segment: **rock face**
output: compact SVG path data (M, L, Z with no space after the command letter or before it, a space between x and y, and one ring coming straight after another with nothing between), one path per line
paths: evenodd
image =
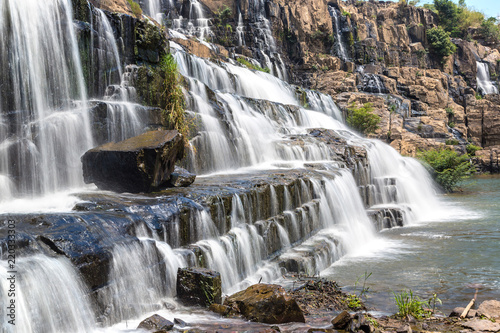
M177 274L177 296L183 304L194 306L203 306L207 307L213 304L221 304L221 280L220 273L206 269L198 268L179 268Z
M500 301L494 300L487 300L489 301L485 301L480 304L477 311L479 315L483 315L487 317L496 319L500 318Z
M174 323L173 323L168 320L157 314L155 314L150 317L149 317L144 320L138 325L137 329L142 329L155 332L160 331L167 331L171 330L174 326Z
M120 192L148 192L158 189L168 181L174 169L176 161L182 159L184 155L184 145L182 137L177 131L170 131L160 130L147 132L141 135L116 143L109 143L92 149L86 152L82 157L84 179L86 183L95 183L100 189Z
M251 321L261 322L271 324L278 324L290 322L306 322L301 309L293 298L287 294L281 286L268 284L256 284L242 291L230 296L225 300L224 305L232 309L235 313L240 314Z

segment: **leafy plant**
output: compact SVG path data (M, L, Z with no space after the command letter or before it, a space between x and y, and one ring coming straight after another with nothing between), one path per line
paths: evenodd
M358 309L362 307L362 303L360 298L357 295L353 294L348 294L347 297L347 304L349 308L354 310Z
M478 93L477 92L475 96L476 100L482 100L483 98L484 97L480 94Z
M469 159L468 155L459 155L456 151L446 148L444 149L432 149L424 152L420 152L416 155L420 160L426 163L433 171L433 175L438 184L447 192L452 192L462 180L466 179L475 172L475 170Z
M439 304L441 305L442 303L442 301L438 298L436 293L434 293L429 299L427 302L427 303L431 309L432 307L432 313L435 313L436 309L436 305Z
M427 35L431 51L436 55L443 61L448 56L456 52L456 46L451 42L449 34L442 28L438 26L428 30Z
M412 289L408 290L403 290L398 294L393 292L394 298L398 307L398 315L405 318L409 318L411 316L417 319L420 319L430 315L430 311L424 309L424 306L429 304L427 302L423 301L417 296L413 295Z
M371 103L366 103L360 107L355 107L354 101L350 106L347 111L347 115L346 120L349 126L350 126L362 133L367 134L375 132L381 119L379 116L373 113L373 108Z
M470 156L475 156L476 151L478 151L482 149L481 147L471 144L468 144L466 147L467 154Z
M445 110L448 116L454 116L454 110L451 108L449 107L448 106Z
M342 11L342 15L350 18L351 16L352 15L348 12L344 10Z
M454 128L455 127L455 123L452 121L451 120L448 124L448 125L450 128Z
M460 142L456 139L447 139L445 142L446 145L458 145L459 143Z

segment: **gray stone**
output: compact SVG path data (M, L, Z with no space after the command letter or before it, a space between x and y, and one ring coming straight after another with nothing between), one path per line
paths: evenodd
M476 318L463 323L462 324L463 327L469 328L475 331L482 332L495 332L500 331L500 324L498 323L494 323L487 319L480 319Z
M477 312L479 316L483 315L490 318L500 318L500 301L494 300L489 300L482 302L479 306Z
M400 327L395 331L398 333L412 333L412 330L410 325L405 325Z
M145 319L138 325L137 329L143 329L156 332L161 330L165 331L169 331L170 330L174 327L174 323L173 323L168 320L157 314L152 315L152 316Z
M191 173L185 169L176 166L174 172L173 171L170 177L169 184L169 185L175 187L187 187L193 183L195 183L194 182L196 178L196 174Z
M176 161L184 157L184 143L181 135L176 131L157 130L159 131L150 131L138 136L116 143L108 143L89 150L82 157L84 182L89 183L95 183L100 189L120 192L150 192L166 185L174 169Z

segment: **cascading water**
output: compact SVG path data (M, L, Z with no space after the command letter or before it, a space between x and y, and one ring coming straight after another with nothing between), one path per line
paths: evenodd
M1 1L0 6L0 34L2 38L0 44L0 62L3 87L0 93L2 120L3 127L0 131L0 172L6 192L10 191L13 196L31 196L49 193L82 185L80 158L81 154L93 145L87 110L85 87L77 44L72 22L71 3L65 0L52 0L43 2L32 0L22 1Z
M489 68L487 63L480 62L476 61L477 67L477 83L478 89L483 95L490 94L498 94L498 89L493 83L490 78L490 75Z
M298 170L301 177L285 184L257 186L262 192L246 193L234 185L229 210L222 206L218 223L212 212L198 203L192 204L189 221L181 220L183 212L164 209L160 197L139 198L151 202L143 206L131 204L125 208L105 212L114 218L118 216L141 222L129 230L130 241L115 244L110 252L108 285L98 291L98 302L105 309L94 318L88 295L73 267L64 259L51 259L36 255L22 259L19 265L23 270L22 294L30 295L32 308L22 320L33 325L20 331L35 332L37 325L48 332L73 331L94 332L97 320L106 325L142 316L147 312L159 309L173 294L177 268L202 264L221 273L224 292L229 293L259 281L270 282L278 279L285 269L315 274L327 268L343 255L359 251L374 238L374 228L365 210L365 206L375 209L397 208L415 220L423 219L435 200L428 175L414 160L402 157L385 144L359 137L342 124L340 112L331 97L312 91L301 91L299 99L296 88L274 76L226 63L217 64L185 53L178 44L170 43L182 74L188 83L187 100L190 114L200 119L201 129L199 135L191 140L193 168L207 180L220 178L206 174L249 173L253 176L260 172L265 174L279 168L279 173ZM309 128L325 128L333 130L340 139L365 149L368 155L369 165L354 165L352 173L343 162L330 160L336 154L329 146L310 135ZM91 101L105 104L111 132L121 124L133 122L115 114L108 108L131 103L133 92L128 82L133 76L133 66L124 70L122 84L109 86L104 101ZM112 31L106 28L106 15L101 15L100 27L109 33L102 34L113 63L121 68ZM0 129L0 138L9 143L11 129L6 125L13 109L5 100L6 96L0 94L3 120ZM249 3L260 19L263 38L271 37L269 22L262 13L264 1L256 0ZM41 305L63 289L65 300L55 299L49 308L55 313L47 314ZM134 133L135 129L120 128L106 140L117 140ZM57 272L57 279L46 281L40 265ZM372 193L370 201L361 196L357 182L366 185L365 192ZM102 214L97 211L77 217L95 225L92 216ZM10 52L1 44L2 60L9 61ZM104 228L119 228L118 224L103 222ZM5 270L0 272L3 281L1 293L5 293ZM182 243L178 236L183 228L188 228ZM5 3L0 3L1 14L6 16ZM57 4L65 8L68 4L53 0L50 4ZM47 318L62 318L60 322L48 321ZM175 197L177 201L192 200L185 197ZM0 159L1 168L10 159ZM1 31L10 31L4 23ZM81 100L85 101L85 93L81 91ZM70 104L65 100L53 104Z
M163 14L161 8L161 0L147 0L147 14L161 24L163 20Z
M330 5L329 4L328 8L330 15L333 19L333 26L335 33L335 43L336 53L339 58L345 61L348 60L348 55L342 39L342 33L340 23L341 19L340 16L340 12L334 7Z
M187 19L182 16L173 20L173 29L176 31L189 36L195 36L202 40L207 39L213 35L209 26L209 19L205 17L202 5L198 0L191 0L183 2L182 6L189 5L188 15ZM182 13L187 11L183 8ZM175 6L169 6L172 8Z
M238 33L238 46L242 46L245 45L245 39L244 24L241 12L240 12L238 16L237 35Z

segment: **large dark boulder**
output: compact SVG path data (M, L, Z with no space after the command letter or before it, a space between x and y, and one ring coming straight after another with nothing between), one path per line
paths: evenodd
M84 182L89 183L95 183L100 189L120 192L149 192L159 188L167 183L174 169L176 161L182 159L184 155L184 146L182 135L175 131L160 130L156 131L150 131L138 136L116 143L108 143L87 151L82 157Z
M208 307L212 304L220 304L222 292L221 289L221 278L220 273L202 268L179 268L177 275L177 284L176 286L177 296L183 304L193 306L203 306Z
M155 314L145 319L138 325L137 329L142 329L155 332L160 331L167 331L171 330L174 326L174 323L173 323L168 320L157 314Z
M245 290L241 291L226 298L224 305L231 308L235 313L243 315L247 320L271 324L278 324L290 322L305 322L304 314L292 296L288 295L282 287L278 285L268 284L257 284L251 286Z

